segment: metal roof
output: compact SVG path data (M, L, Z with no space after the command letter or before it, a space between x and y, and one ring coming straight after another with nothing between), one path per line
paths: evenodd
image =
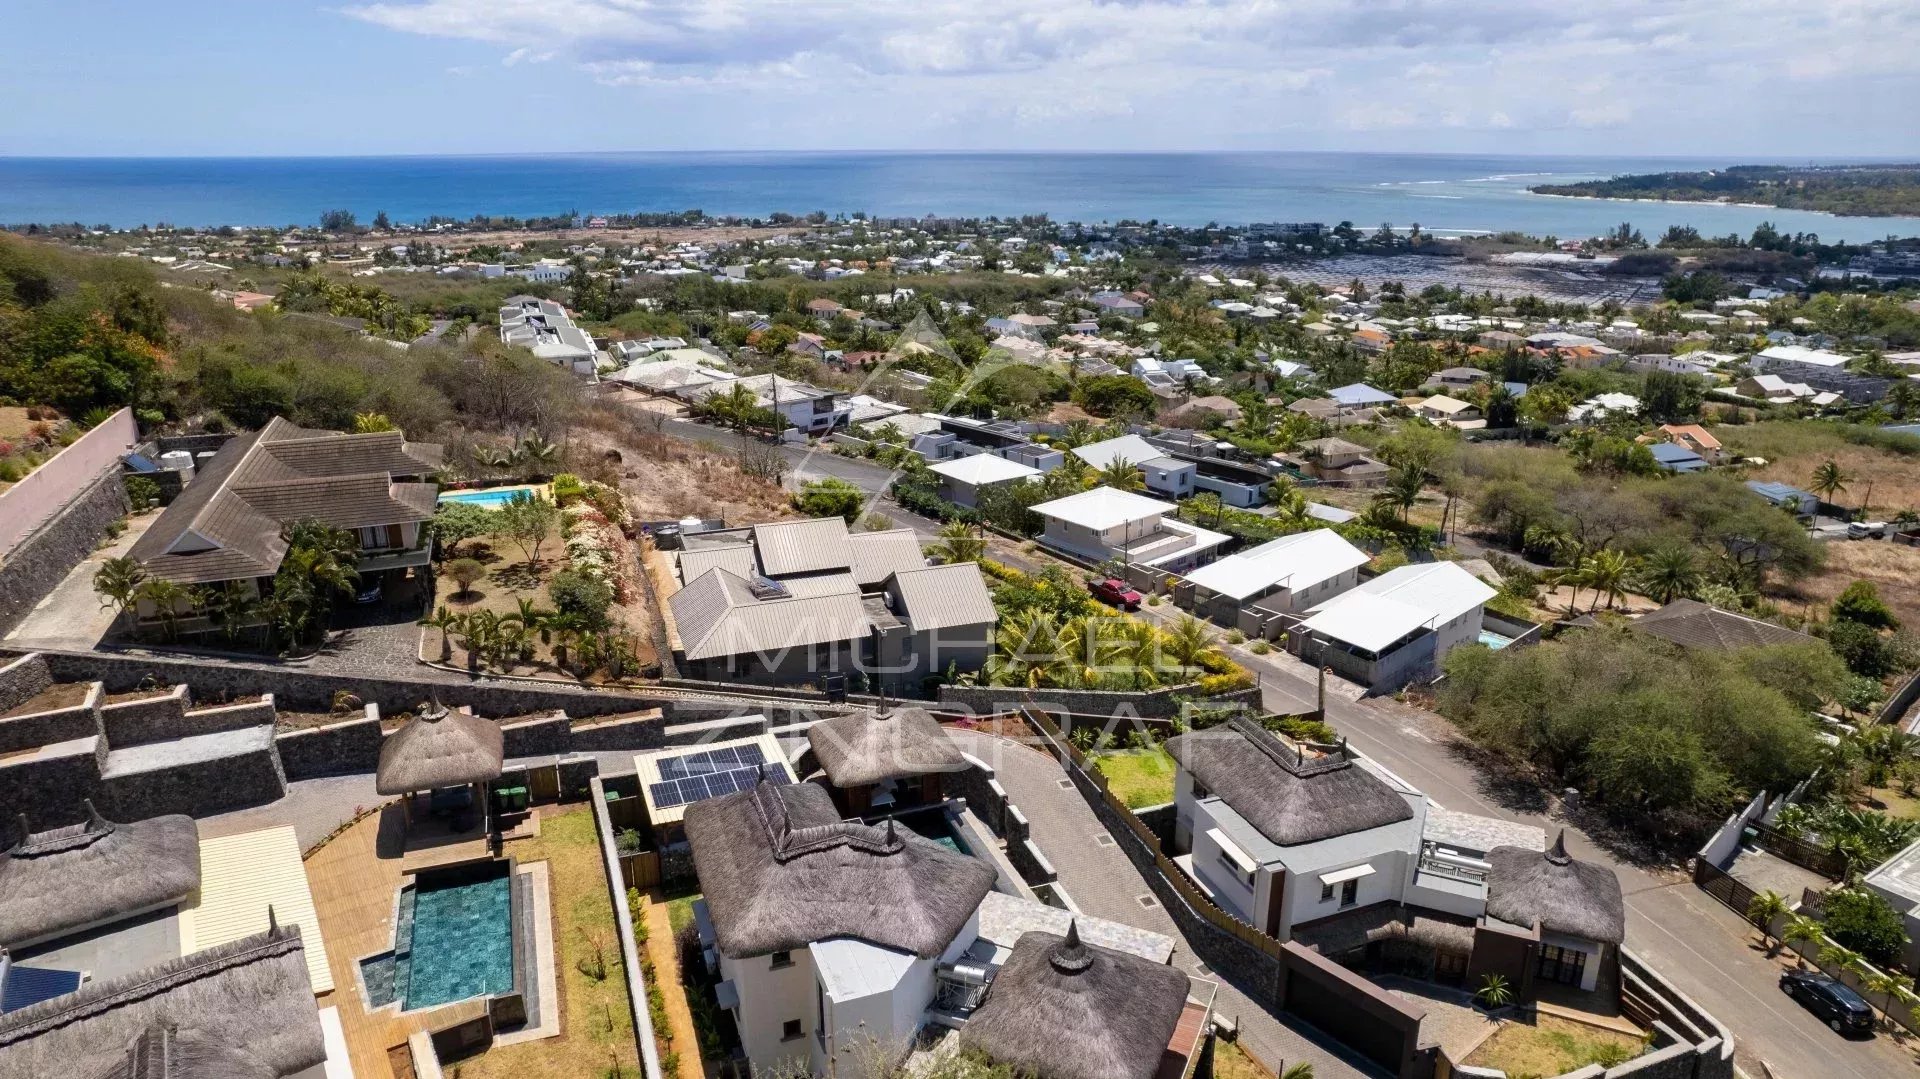
M909 529L893 529L885 531L860 533L849 536L848 542L852 550L853 576L860 586L867 589L877 588L896 572L919 569L926 566L926 559L921 549L919 537Z
M1365 564L1370 557L1332 530L1322 528L1281 537L1189 572L1187 579L1199 586L1238 601L1281 584L1297 592Z
M1042 470L989 453L979 453L929 466L929 471L954 481L975 486L994 483L1033 478L1042 474Z
M894 581L906 619L913 630L935 630L959 626L992 625L998 616L978 566L974 563L966 562L908 570L895 574Z
M853 565L846 522L838 516L761 524L753 527L753 537L763 571L770 576L817 572L830 569L851 570Z
M280 925L299 925L308 973L315 995L335 989L318 917L301 856L301 848L292 826L284 826L199 841L202 879L196 899L180 907L179 922L183 953L188 954L262 933L269 927L268 908Z
M1174 504L1104 486L1100 486L1081 493L1038 504L1032 508L1035 513L1099 531L1146 518L1164 516L1176 508Z

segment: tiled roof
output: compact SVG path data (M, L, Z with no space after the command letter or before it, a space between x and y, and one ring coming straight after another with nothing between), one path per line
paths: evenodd
M1724 651L1772 645L1808 643L1812 638L1797 631L1720 609L1695 600L1679 599L1630 623L1633 629L1665 639L1683 647Z

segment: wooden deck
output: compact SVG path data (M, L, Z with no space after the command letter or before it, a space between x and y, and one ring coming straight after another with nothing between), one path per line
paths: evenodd
M1167 1049L1163 1055L1154 1079L1181 1079L1187 1071L1190 1060L1205 1032L1208 1006L1189 999L1185 1004Z
M356 1079L396 1079L387 1054L391 1047L403 1045L412 1032L438 1028L478 1014L485 1006L483 1001L471 1000L404 1016L391 1007L369 1012L357 970L361 959L393 948L393 919L398 892L404 882L408 853L400 807L392 804L356 823L315 851L305 865L327 949L335 990L320 997L320 1007L337 1006ZM429 850L464 849L471 840L454 845L429 844Z

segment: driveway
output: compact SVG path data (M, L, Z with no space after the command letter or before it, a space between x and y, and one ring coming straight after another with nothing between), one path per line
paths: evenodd
M123 556L161 514L152 511L129 519L127 529L111 543L95 551L76 565L68 574L4 639L8 647L38 647L91 650L112 628L116 613L111 606L102 607L100 596L93 589L92 580L102 563L110 559Z

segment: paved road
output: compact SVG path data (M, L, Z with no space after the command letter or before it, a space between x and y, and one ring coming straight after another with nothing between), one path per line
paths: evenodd
M1695 887L1679 867L1643 867L1623 862L1542 805L1529 804L1526 793L1496 791L1484 772L1455 751L1460 736L1443 717L1385 699L1350 701L1328 692L1328 719L1353 745L1448 808L1557 829L1566 826L1569 846L1577 857L1609 865L1618 873L1627 899L1629 947L1734 1031L1738 1063L1753 1077L1762 1077L1761 1060L1781 1079L1868 1079L1908 1073L1920 1058L1885 1035L1864 1042L1841 1039L1777 989L1779 962L1765 958L1746 922ZM1235 648L1236 658L1261 674L1266 708L1287 712L1312 710L1316 694L1314 683L1280 663Z

